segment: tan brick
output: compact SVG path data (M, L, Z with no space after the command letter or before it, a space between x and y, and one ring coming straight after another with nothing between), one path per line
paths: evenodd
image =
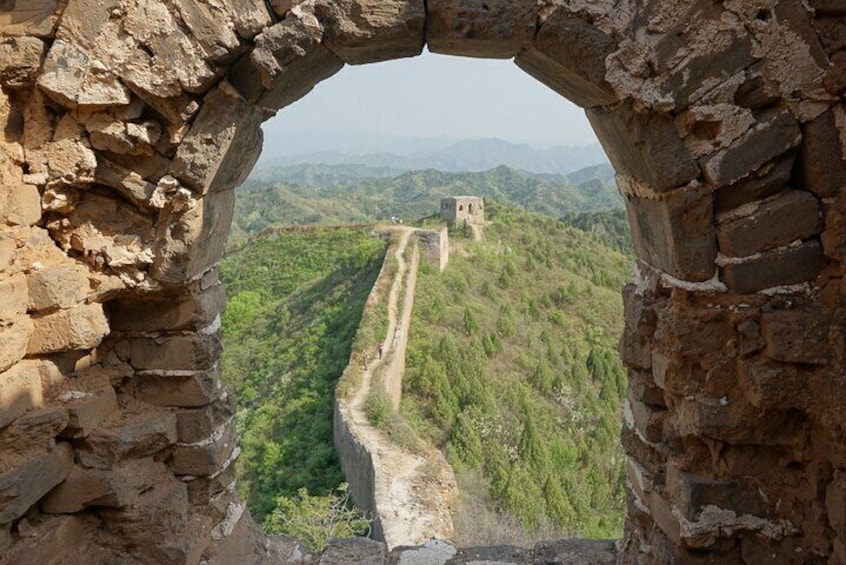
M12 320L22 314L26 313L26 306L28 298L27 285L27 280L25 276L21 274L9 278L0 282L0 322Z
M40 408L43 404L41 376L30 361L16 365L4 373L0 373L0 428L8 425L14 420L28 411L35 408Z
M0 188L0 221L10 225L30 226L38 222L41 218L41 197L36 186L19 183L7 188ZM5 198L2 191L7 190Z
M30 0L16 2L0 12L0 27L5 35L15 36L30 35L45 37L51 34L57 9L57 0Z
M465 1L459 0L430 0L427 4L427 40L429 49L433 52L453 55L492 58L511 58L525 47L530 44L535 35L537 19L537 3L532 0L488 0L484 2L480 0Z
M0 322L0 371L4 371L24 358L27 353L28 345L33 332L33 322L28 316L22 315L10 321Z
M63 351L89 349L96 347L109 332L109 326L101 304L85 304L73 308L34 318L34 332L27 351L28 355L36 355Z
M69 308L85 300L90 291L90 286L87 268L78 264L71 263L48 268L30 273L27 278L29 293L29 310L36 311L57 308Z

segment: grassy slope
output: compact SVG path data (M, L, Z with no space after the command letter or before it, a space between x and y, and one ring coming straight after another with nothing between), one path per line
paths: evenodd
M349 356L351 344L366 299L381 266L386 244L370 235L367 229L309 233L285 233L255 242L224 260L221 272L230 299L223 321L224 343L224 378L236 391L242 452L238 463L239 485L253 513L261 520L275 508L277 496L292 496L304 486L313 494L326 495L344 480L332 444L332 392Z
M620 536L624 513L623 458L618 439L625 376L616 352L616 342L622 328L620 290L630 272L631 258L607 247L596 238L544 216L488 204L493 225L487 229L487 245L465 242L468 253L453 253L449 267L443 275L428 267L420 275L408 360L404 416L429 439L442 446L458 473L461 485L484 485L481 492L512 521L525 527L526 536L555 534L603 537ZM458 519L459 538L465 543L493 541L476 538L490 516L464 515Z

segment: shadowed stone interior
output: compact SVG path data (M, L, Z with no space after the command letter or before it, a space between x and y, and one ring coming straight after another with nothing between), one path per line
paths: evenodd
M254 0L9 0L0 6L0 446L0 560L18 563L272 563L288 558L295 546L267 539L235 494L233 464L238 454L231 394L220 381L220 315L226 302L216 273L235 204L233 191L247 175L261 151L261 123L348 64L361 64L417 55L426 43L435 53L513 59L520 68L585 109L619 176L639 261L624 294L626 322L620 350L630 378L622 438L628 457L628 513L619 558L623 563L846 563L846 308L843 255L846 250L846 111L846 5L836 0L427 0ZM570 551L554 544L527 551L487 549L479 557L546 563ZM381 545L330 545L324 563L361 562L360 552L384 561Z

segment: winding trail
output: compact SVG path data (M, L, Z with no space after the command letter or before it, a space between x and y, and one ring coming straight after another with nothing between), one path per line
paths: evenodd
M368 396L375 386L383 386L394 408L398 408L401 395L406 350L419 262L419 252L415 245L410 266L404 258L414 228L398 227L391 230L401 234L394 254L398 267L388 296L388 326L382 359L374 359L363 373L360 387L343 409L352 424L352 432L373 457L376 511L380 522L382 536L389 549L403 545L421 545L434 538L446 540L451 539L453 532L451 513L457 497L457 487L453 471L440 451L418 440L413 453L397 445L383 432L369 424L365 408ZM381 379L375 377L377 371Z

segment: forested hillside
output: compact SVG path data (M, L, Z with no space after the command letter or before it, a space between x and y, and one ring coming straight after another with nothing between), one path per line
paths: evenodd
M622 201L613 183L613 171L607 166L592 167L566 176L530 174L503 166L481 173L451 173L434 170L413 171L393 176L390 171L356 166L342 167L293 166L256 174L239 192L231 240L240 241L273 225L345 224L384 220L394 216L411 219L437 212L441 197L467 194L491 198L507 204L557 217L567 214L621 208Z
M332 420L334 387L349 358L352 340L359 323L364 304L380 268L387 244L364 228L329 231L283 232L256 241L225 258L220 272L230 300L223 320L225 381L235 390L238 403L237 418L243 452L238 462L239 486L254 515L260 520L266 519L279 504L287 508L296 506L298 489L306 488L310 494L326 497L344 481L332 442Z
M624 514L623 457L618 438L626 379L616 349L622 325L620 291L631 269L631 257L609 248L598 239L551 218L490 203L487 209L492 224L486 230L487 244L464 241L444 274L426 267L419 277L405 383L404 415L425 437L443 448L457 472L465 504L456 524L461 542L496 542L490 533L516 521L529 537L551 532L592 537L619 537ZM487 498L502 516L471 501L468 497Z

